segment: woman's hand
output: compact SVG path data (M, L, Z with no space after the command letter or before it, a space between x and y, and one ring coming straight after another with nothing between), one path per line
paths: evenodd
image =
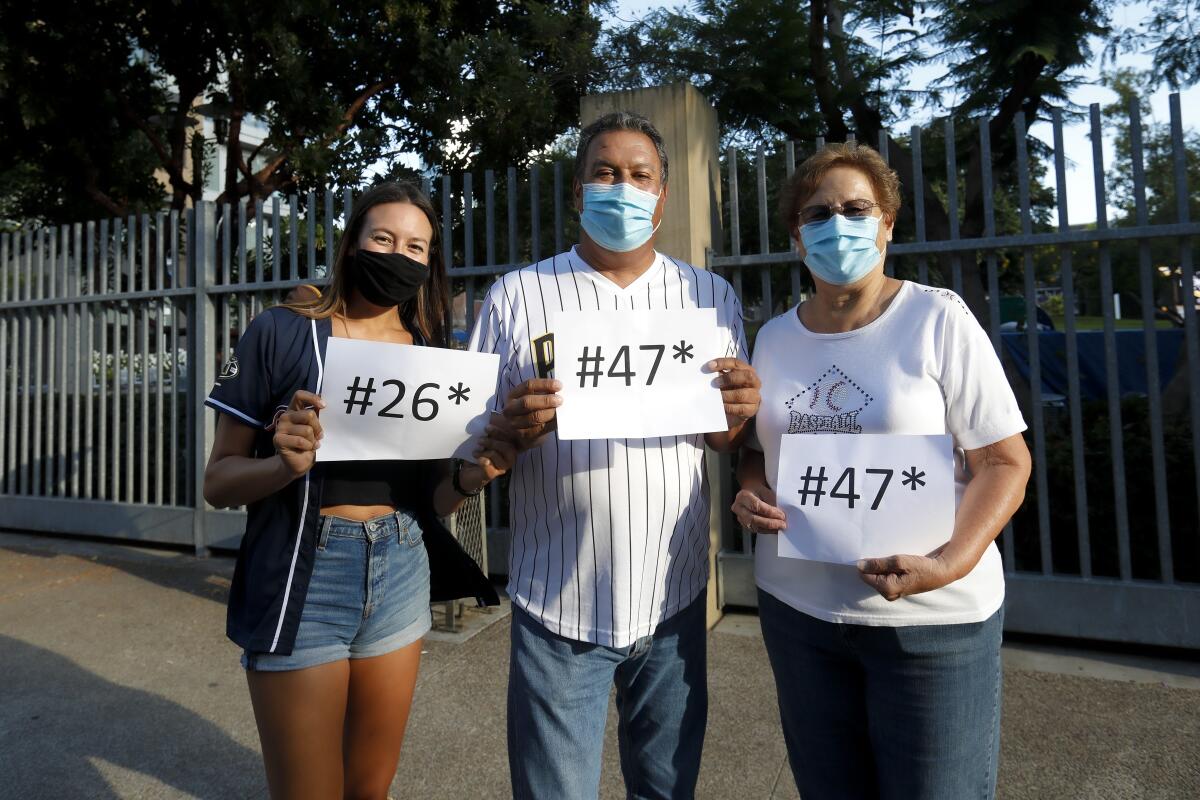
M510 470L515 463L517 455L517 447L513 435L506 424L497 416L487 427L473 454L476 460L476 464L464 463L460 476L471 483L466 488L485 485Z
M325 407L323 400L314 393L298 390L292 397L288 407L276 420L273 443L285 471L293 479L307 473L315 464L315 451L319 447L323 432L318 416L319 410Z
M777 502L775 492L764 484L743 488L738 493L731 507L741 525L752 532L763 533L776 533L786 528L786 514L774 504Z
M926 556L912 555L895 555L884 558L863 559L857 562L860 578L888 601L893 601L902 597L942 588L962 576L960 570L955 568L944 556L945 544Z

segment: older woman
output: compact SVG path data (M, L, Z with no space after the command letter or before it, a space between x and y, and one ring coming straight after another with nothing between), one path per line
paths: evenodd
M782 209L799 253L811 271L816 294L760 329L752 359L763 385L756 440L742 455L734 511L743 525L759 533L756 560L761 624L774 675L790 764L804 800L863 798L988 798L994 794L1000 721L1000 653L1004 585L1001 561L993 540L1021 502L1030 467L1020 411L987 336L957 294L885 276L884 261L900 202L898 179L878 154L864 145L828 145L798 168L783 198ZM777 534L790 524L776 497L782 436L854 436L951 433L955 450L955 511L950 539L929 553L904 553L840 564L780 557Z

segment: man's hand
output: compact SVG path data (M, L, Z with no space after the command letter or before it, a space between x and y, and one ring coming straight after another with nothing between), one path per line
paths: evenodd
M280 415L275 424L273 443L285 471L294 479L309 471L315 463L315 451L319 446L324 433L317 412L326 406L324 401L315 393L299 390L294 393L286 411Z
M524 451L540 445L546 436L556 428L556 408L562 404L562 398L555 393L563 387L559 381L552 379L531 379L512 389L502 411L508 428L518 449Z
M753 367L740 359L732 358L719 358L709 362L704 366L707 371L720 373L717 378L717 384L720 388L728 425L730 431L738 429L756 415L761 403L760 389L761 383Z

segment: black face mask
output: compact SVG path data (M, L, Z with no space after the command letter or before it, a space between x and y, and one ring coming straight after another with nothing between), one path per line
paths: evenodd
M386 253L364 250L359 250L352 259L354 285L367 301L381 307L401 305L416 296L420 288L429 279L430 267L401 253Z

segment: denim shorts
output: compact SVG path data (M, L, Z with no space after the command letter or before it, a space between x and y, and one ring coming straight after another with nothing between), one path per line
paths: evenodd
M330 516L321 516L314 566L291 655L243 652L242 666L250 670L273 671L296 670L342 660L378 656L400 649L421 639L431 629L429 564L419 525L407 512L401 511L361 522Z

